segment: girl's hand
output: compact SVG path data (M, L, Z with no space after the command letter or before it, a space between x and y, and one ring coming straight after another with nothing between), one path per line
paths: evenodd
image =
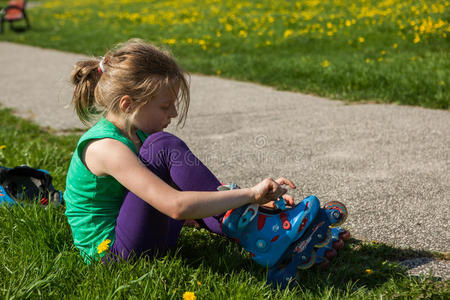
M294 200L292 196L286 195L287 189L282 187L282 185L288 185L295 190L296 187L292 181L285 178L281 177L275 180L269 177L265 179L258 184L251 188L253 194L252 203L264 204L269 202L277 200L281 195L285 199L288 205L294 205Z

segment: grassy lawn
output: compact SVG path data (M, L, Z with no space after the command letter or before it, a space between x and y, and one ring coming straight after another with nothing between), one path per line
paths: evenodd
M355 0L261 1L202 0L152 1L135 0L65 1L39 0L40 6L30 9L29 13L33 29L22 33L13 32L7 28L0 39L10 41L94 55L101 55L115 43L136 36L169 47L185 68L191 72L217 75L229 78L258 82L280 88L342 99L398 103L435 108L448 109L450 102L450 57L449 53L450 17L449 1L435 0Z
M92 55L101 55L115 43L135 36L169 47L187 71L262 83L280 88L347 100L387 102L446 109L450 107L449 1L387 0L229 1L210 0L150 1L136 0L62 1L38 0L39 5L28 10L33 30L21 32L10 31L8 24L0 41L10 41ZM192 292L200 299L324 299L347 298L356 299L427 298L448 299L450 295L449 281L440 281L430 276L410 277L397 261L419 257L432 257L449 260L448 254L443 254L395 248L379 243L351 239L327 272L313 269L302 272L299 286L283 290L272 289L265 284L266 270L253 263L249 255L234 243L201 230L184 228L177 250L167 255L131 263L85 265L73 244L71 232L64 215L64 208L26 205L12 207L0 206L0 299L27 298L92 298L181 299L186 291ZM13 116L10 110L0 108L0 165L11 167L24 164L51 171L56 189L64 190L67 170L79 133L56 135L29 122Z
M301 272L300 286L284 290L272 289L265 284L266 270L252 262L250 256L234 243L201 230L189 228L183 230L177 250L165 256L159 257L151 261L141 260L135 263L119 263L106 266L99 263L88 266L84 264L73 244L70 228L66 221L63 207L51 207L45 208L35 205L11 207L0 206L0 299L27 298L60 298L107 299L111 298L160 299L181 299L185 291L193 292L198 299L322 299L348 298L357 299L378 298L448 298L450 289L449 281L441 281L428 277L412 277L396 262L409 258L434 256L440 259L449 259L448 255L393 248L379 243L351 240L326 272L314 269ZM32 166L49 170L53 176L56 188L64 190L64 181L70 157L79 134L56 136L27 121L14 117L9 110L0 109L0 165L13 166L25 163Z

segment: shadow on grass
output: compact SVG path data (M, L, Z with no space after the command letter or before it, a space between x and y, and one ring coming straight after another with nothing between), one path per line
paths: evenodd
M236 243L222 237L210 234L204 230L184 228L176 249L153 259L140 259L135 262L120 262L105 265L101 262L86 265L73 244L71 232L62 207L49 207L45 209L37 205L12 206L0 206L0 264L6 267L0 269L0 282L5 283L0 289L0 298L6 294L20 298L36 298L41 294L45 298L59 298L69 295L78 298L136 298L156 299L163 295L181 296L184 291L195 291L199 299L252 299L257 298L292 299L355 298L420 298L439 298L448 299L448 281L438 281L433 278L407 276L405 269L394 261L422 257L435 258L435 254L429 252L395 248L390 246L351 239L326 272L313 268L299 273L299 286L282 291L270 290L265 284L267 271L252 261L251 256ZM230 292L236 293L237 297L228 297ZM201 286L196 283L201 280Z
M371 290L376 289L390 281L401 281L406 278L412 278L407 273L407 269L398 263L403 260L417 258L429 258L423 261L428 261L435 258L448 259L447 257L427 251L397 248L380 243L361 241L353 238L346 242L344 247L333 261L327 270L320 270L317 266L297 272L300 279L299 288L319 291L330 287L343 293L349 290L349 285L353 291L360 288ZM229 274L231 272L238 273L244 270L259 280L265 281L267 271L251 260L251 256L236 243L216 235L210 235L206 231L193 229L185 229L180 241L181 246L179 253L185 263L193 267L206 266L210 267L212 271L221 275ZM428 278L433 281L439 281L439 278Z

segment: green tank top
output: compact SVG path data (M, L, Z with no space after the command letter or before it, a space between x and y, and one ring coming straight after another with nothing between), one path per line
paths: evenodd
M108 247L112 246L115 240L115 228L116 222L126 189L112 176L97 176L93 174L86 168L81 159L84 148L89 141L95 139L108 138L112 138L120 141L126 145L137 155L136 147L133 142L124 136L111 122L103 118L82 135L73 154L66 179L66 189L64 193L64 198L66 205L66 210L65 214L71 227L75 245L79 250L86 263L90 264L91 260L97 260L104 256L105 252L99 254L97 248L104 240L108 239L111 241ZM142 142L148 135L143 132L139 131L137 133Z

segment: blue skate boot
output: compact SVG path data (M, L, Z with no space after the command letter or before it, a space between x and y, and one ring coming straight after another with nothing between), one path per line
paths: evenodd
M297 271L310 268L315 264L325 262L328 250L335 253L337 252L333 248L333 243L340 240L340 234L346 233L345 229L329 228L338 226L344 222L348 215L346 207L342 203L335 201L327 203L317 214L315 218L301 238L289 246L275 266L269 268L267 280L269 284L279 285L284 288L295 280L298 280Z
M276 205L281 209L267 209L254 204L247 205L227 211L222 220L221 224L222 232L235 240L252 255L252 259L263 267L269 267L268 282L286 287L290 281L296 279L297 269L307 269L316 263L320 263L325 260L327 251L335 251L332 247L333 243L339 238L340 229L330 229L330 226L337 226L343 223L347 216L347 210L341 202L329 202L322 209L318 199L314 196L309 196L294 207L284 207L284 200L277 201ZM236 189L237 185L233 184L229 186L222 186L218 190ZM333 233L337 236L333 240ZM319 250L318 255L315 253Z
M245 249L252 255L253 260L262 266L270 268L276 264L288 247L296 241L303 235L315 218L320 208L319 200L315 196L310 196L294 207L283 211L279 210L271 210L252 205L246 205L236 209L230 210L225 214L222 220L222 232L226 235L236 240Z
M294 207L290 208L274 210L263 208L253 204L244 206L227 211L223 218L221 224L223 233L239 242L241 246L249 252L257 263L265 267L271 267L278 263L285 252L291 245L301 238L313 222L317 223L316 217L321 210L319 200L314 196L310 196ZM324 207L328 211L333 212L339 216L334 218L328 217L321 212L323 223L320 223L321 230L317 234L319 239L311 246L323 247L327 246L331 240L331 234L328 227L335 222L336 226L342 223L346 213L345 206L338 202L331 202ZM335 209L331 210L333 203L337 203L344 207L345 213ZM227 186L222 186L217 189L224 190L239 188L234 184ZM278 207L283 207L284 200L278 202Z

